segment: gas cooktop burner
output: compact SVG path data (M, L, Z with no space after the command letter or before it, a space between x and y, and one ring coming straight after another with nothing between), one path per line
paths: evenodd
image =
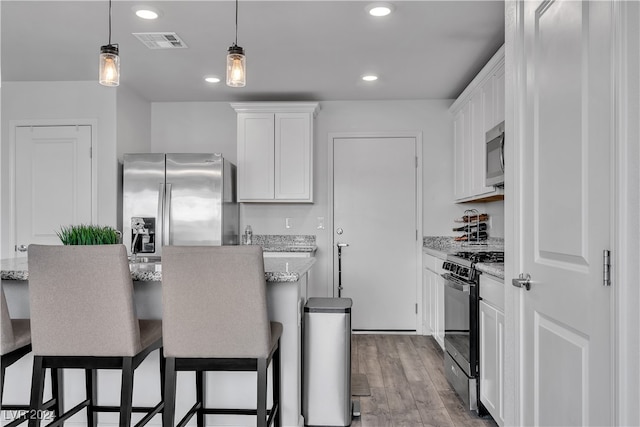
M500 251L485 251L477 252L465 251L461 251L451 255L457 258L461 258L469 261L473 263L497 263L504 262L504 252Z
M478 274L474 266L477 263L493 263L504 262L504 252L500 251L463 251L461 252L451 253L447 255L446 260L443 264L443 269L448 271L456 277L469 281L475 281Z

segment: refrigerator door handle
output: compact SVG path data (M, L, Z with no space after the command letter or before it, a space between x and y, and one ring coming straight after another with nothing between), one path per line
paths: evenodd
M156 232L156 244L163 245L165 237L164 236L164 211L165 189L165 183L159 183L158 198L157 209ZM160 248L156 248L156 253L160 253Z
M171 245L171 229L170 225L171 221L171 194L172 184L167 183L166 186L164 201L163 232L163 245Z

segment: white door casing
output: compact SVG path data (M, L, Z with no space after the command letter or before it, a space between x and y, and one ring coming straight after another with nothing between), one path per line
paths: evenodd
M347 136L330 138L330 182L332 211L333 259L334 296L338 296L338 265L336 244L340 242L350 244L342 250L342 296L353 298L352 323L354 330L393 330L414 331L423 329L420 322L421 314L416 309L421 298L420 264L421 246L422 241L419 237L417 187L419 173L416 164L418 140L415 136L374 136Z
M516 6L516 35L512 52L521 46L511 78L514 89L514 121L507 144L514 144L514 154L506 157L515 159L511 191L515 213L513 226L515 248L512 269L507 266L507 272L531 274L531 290L520 289L514 294L517 307L514 317L519 370L514 425L613 425L613 386L611 300L611 289L603 285L603 250L611 248L611 207L612 201L611 157L613 145L612 2L524 1Z
M30 125L14 127L15 147L13 162L14 177L12 210L16 211L12 223L16 248L25 247L32 243L49 244L60 244L56 232L62 226L92 222L94 215L92 148L93 130L91 125L63 126L48 126ZM25 256L26 252L16 250L16 256Z

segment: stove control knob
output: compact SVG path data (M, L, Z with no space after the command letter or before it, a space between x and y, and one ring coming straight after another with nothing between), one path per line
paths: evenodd
M461 267L463 268L459 268L458 273L460 275L466 277L469 275L469 269L465 267Z

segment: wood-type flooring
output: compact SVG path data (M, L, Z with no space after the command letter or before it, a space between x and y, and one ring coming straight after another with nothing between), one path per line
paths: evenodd
M394 335L365 335L353 334L352 339L352 372L366 374L372 396L354 396L353 400L359 400L361 407L361 417L353 420L352 427L378 427L391 426L428 427L497 426L490 417L481 418L464 409L460 400L448 383L444 375L442 351L434 339L428 336Z

